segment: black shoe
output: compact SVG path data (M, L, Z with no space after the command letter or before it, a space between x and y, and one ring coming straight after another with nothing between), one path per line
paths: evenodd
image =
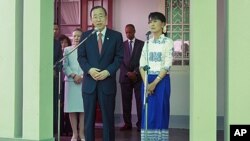
M132 130L132 126L127 125L125 124L124 126L120 128L120 131L131 130Z

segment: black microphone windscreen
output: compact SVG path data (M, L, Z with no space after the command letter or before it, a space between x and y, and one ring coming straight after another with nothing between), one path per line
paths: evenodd
M146 34L147 36L151 34L151 31L148 31Z

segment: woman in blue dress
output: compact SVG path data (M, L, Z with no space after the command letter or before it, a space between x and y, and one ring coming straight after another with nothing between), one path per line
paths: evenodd
M65 93L64 111L65 113L69 113L69 117L73 133L71 140L72 141L77 141L80 137L81 141L85 141L84 128L84 109L82 95L82 86L83 72L77 60L77 50L76 50L66 57L63 63L63 70L65 74ZM71 52L79 43L82 32L82 30L78 28L77 28L72 33L73 37L73 41L72 46L66 47L64 50L64 55L65 55ZM79 116L79 123L78 120L78 114Z
M170 78L169 71L172 64L173 56L172 57L173 47L173 40L165 36L166 30L166 20L165 16L161 13L157 12L151 12L148 17L149 23L149 27L153 37L149 39L148 42L145 42L140 60L140 71L144 84L142 85L142 95L143 101L147 96L147 107L144 101L143 103L141 133L141 141L168 141L169 139L168 135L169 135L168 129L169 125L170 103ZM145 75L146 71L144 70L146 65L149 66L147 78L145 81ZM144 85L147 80L148 80L146 89L146 93L144 95ZM146 115L146 110L148 111Z

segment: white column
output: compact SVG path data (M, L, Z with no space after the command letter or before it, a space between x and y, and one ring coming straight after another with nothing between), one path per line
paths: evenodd
M216 74L217 56L217 28L216 30L217 22L217 0L190 0L190 39L191 43L190 66L190 141L216 141L216 116L217 94L217 78Z
M1 44L0 51L0 79L1 77L0 86L0 130L0 140L6 140L3 138L13 138L20 137L22 134L22 74L22 48L23 50L22 41L22 0L2 0L0 6L1 11L0 14L1 19L0 26L0 30L1 36L0 40Z
M249 10L250 5L250 1L248 0L234 1L236 0L227 0L227 23L226 58L227 63L226 69L227 67L226 77L227 81L226 88L227 95L226 100L226 123L225 127L226 131L226 135L225 136L226 140L229 140L229 130L231 124L250 124L250 116L249 112L250 104L250 44L250 34L249 29L250 21L249 16L250 8Z
M53 93L53 85L52 81L53 77L53 15L53 0L24 0L24 15L23 19L24 23L23 32L23 85L23 139L32 140L53 140L53 115L52 111Z

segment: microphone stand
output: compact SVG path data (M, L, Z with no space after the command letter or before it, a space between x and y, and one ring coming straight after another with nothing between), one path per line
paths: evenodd
M61 99L61 77L62 65L62 61L64 61L66 57L67 57L72 53L84 42L91 36L96 32L99 30L95 29L90 33L90 34L75 47L67 54L64 55L61 59L57 61L53 67L55 69L57 67L59 71L58 74L59 80L58 80L59 82L58 91L59 89L58 94L58 122L57 120L58 125L57 130L58 134L57 141L60 141L60 111L61 107L60 109Z
M150 68L149 66L148 55L148 48L149 38L149 34L152 32L148 32L146 35L147 39L146 44L146 64L143 68L144 72L145 70L144 81L144 101L145 117L145 140L147 141L148 139L148 132L147 134L148 126L147 128L148 124L148 94L147 90L148 86L148 72Z
M58 116L57 114L58 119L57 124L57 132L58 138L57 136L57 141L60 141L60 124L61 110L60 112L61 108L60 109L61 101L61 77L62 71L61 73L62 69L62 64L60 62L56 62L56 64L54 66L55 69L57 66L58 70L58 114L57 112Z
M67 54L63 56L60 60L55 63L54 68L64 60L65 60L66 56L67 57L73 52L84 42L91 36L96 32L98 31L96 29L94 30L83 40L75 47L72 49L74 50L72 50Z

